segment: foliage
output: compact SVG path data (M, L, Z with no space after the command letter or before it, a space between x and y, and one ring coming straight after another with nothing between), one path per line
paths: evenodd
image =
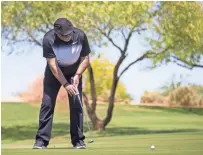
M203 28L202 30L203 24L203 2L161 2L158 11L157 15L152 25L155 35L153 39L149 38L152 48L152 50L158 52L163 53L157 56L154 60L154 65L158 65L162 63L174 62L179 65L191 69L194 67L203 67L202 57L203 53Z
M149 104L162 105L166 105L168 104L167 99L167 98L160 93L158 92L151 92L145 91L143 96L141 97L140 102L142 104Z
M196 92L197 94L203 97L203 86L199 85L191 85L191 89L192 87Z
M94 73L95 80L95 84L98 100L107 101L108 101L107 95L108 97L109 95L112 84L112 78L113 80L112 73L114 68L114 64L109 61L108 59L103 56L99 58L101 59L94 59L91 63ZM118 86L116 92L115 101L128 101L132 100L132 97L128 94L126 89L123 83L119 81ZM84 90L89 97L91 92L90 88L89 79L89 75L87 71L86 71L84 75L84 84L85 82Z
M171 106L187 106L198 107L202 107L203 105L203 86L199 85L193 85L191 86L186 86L172 87L174 88L167 89L167 94L160 93L156 92L145 92L143 96L141 98L141 103L144 104L164 105Z
M67 1L62 2L58 1L52 2L47 1L45 2L36 2L32 1L18 2L13 1L9 2L4 1L2 4L2 19L1 23L2 27L2 33L4 37L12 38L16 40L29 40L34 42L38 41L39 45L41 44L42 35L47 31L53 27L53 23L57 18L62 16L68 18L73 22L75 26L84 30L93 44L98 43L97 45L107 45L108 42L102 39L104 34L100 32L109 32L111 29L111 36L117 37L120 35L122 30L126 36L130 28L138 28L137 30L141 29L147 23L151 32L156 34L152 38L148 38L152 48L150 52L154 51L160 53L153 61L155 66L161 63L176 62L178 65L194 67L196 65L202 66L203 38L203 2L160 2L156 4L156 9L152 9L155 3L149 2L73 2ZM22 32L24 32L24 39L22 39ZM154 14L156 18L152 18Z
M30 84L27 90L23 92L19 93L19 97L23 100L21 101L28 102L33 102L37 103L42 102L43 92L43 76L41 76L37 78L31 83ZM59 102L66 103L64 104L68 103L68 98L66 90L62 87L61 87L57 96L57 97L56 101Z
M15 40L20 40L16 36L21 36L24 31L26 36L24 40L26 41L30 39L34 42L39 41L37 42L41 43L42 35L50 29L53 28L53 23L57 18L61 17L65 17L71 20L75 26L83 30L88 33L88 37L92 42L99 43L96 45L106 45L106 42L100 43L102 39L102 34L98 30L98 26L101 30L105 31L108 29L112 29L112 31L117 32L122 29L126 27L134 27L135 25L140 26L144 20L149 20L146 16L148 8L152 6L153 3L147 2L83 2L57 1L53 2L45 1L40 2L30 1L18 2L12 1L14 2L2 2L2 20L1 22L3 30L2 31L4 36L9 37Z
M181 79L178 81L176 81L174 76L173 76L170 82L166 83L165 85L161 86L161 94L165 96L168 96L169 93L177 88L182 86L182 81L181 80L183 79Z
M174 105L187 106L203 106L203 96L199 96L196 91L197 90L195 90L191 87L180 87L173 91L169 94L169 100L170 104Z

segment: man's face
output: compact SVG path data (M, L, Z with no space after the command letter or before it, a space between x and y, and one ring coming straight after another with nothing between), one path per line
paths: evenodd
M70 41L72 37L71 38L71 34L65 36L61 35L60 34L56 32L57 36L62 40L66 42L69 42Z

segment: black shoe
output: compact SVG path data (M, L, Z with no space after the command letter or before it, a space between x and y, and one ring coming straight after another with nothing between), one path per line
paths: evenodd
M76 149L86 149L86 147L84 147L84 146L79 143L81 142L77 142L74 146L73 144L73 148Z
M42 141L36 141L33 147L33 149L46 149L47 148L47 144L46 146Z

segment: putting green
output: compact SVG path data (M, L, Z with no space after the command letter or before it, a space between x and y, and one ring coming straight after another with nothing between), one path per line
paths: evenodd
M164 155L203 155L203 109L171 108L150 107L146 107L127 105L116 105L114 113L113 119L105 131L101 132L94 132L95 139L95 143L91 144L88 144L88 149L84 150L74 150L70 143L68 119L69 115L67 111L56 111L53 128L52 137L49 147L49 149L43 150L35 150L31 149L34 141L34 137L37 129L38 108L25 103L2 103L2 155L19 155L23 154L30 155L63 155L67 154L76 155L111 155L115 154L122 155L136 155L134 154L143 155L155 154ZM106 105L98 105L98 115L103 117L106 109ZM155 145L156 149L152 151L150 147L151 145ZM59 103L58 106L65 106ZM86 132L87 138L89 133ZM85 132L87 128L85 125Z

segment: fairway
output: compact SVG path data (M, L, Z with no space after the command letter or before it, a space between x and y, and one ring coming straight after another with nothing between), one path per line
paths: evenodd
M171 108L149 107L126 105L116 105L112 121L104 132L94 132L95 139L95 143L88 145L88 149L84 150L75 150L71 149L69 134L69 114L66 105L59 103L57 104L53 127L52 138L48 149L44 150L32 150L31 148L33 144L38 122L38 115L39 105L33 106L27 103L2 103L2 155L18 155L23 154L36 155L56 155L54 154L63 155L67 154L76 155L93 155L97 154L106 155L118 154L123 155L132 155L137 154L146 155L150 154L169 155L203 155L203 109ZM99 117L104 117L105 115L106 105L98 105L97 109ZM155 145L155 150L150 150L150 145ZM87 127L85 125L85 131L87 131ZM88 131L86 134L88 140Z

